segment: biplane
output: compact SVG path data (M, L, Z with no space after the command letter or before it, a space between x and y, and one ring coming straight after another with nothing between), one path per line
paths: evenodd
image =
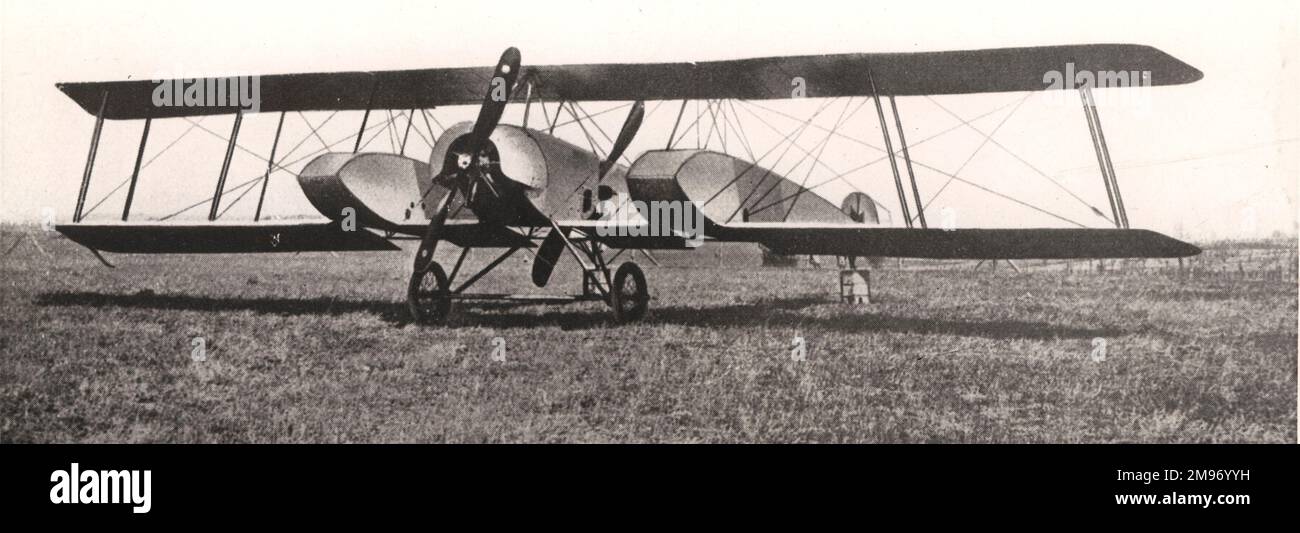
M1178 258L1199 254L1198 247L1152 231L1130 228L1089 84L1070 80L1058 88L1046 84L1044 74L1067 64L1080 71L1148 72L1150 86L1193 83L1202 72L1152 47L1119 43L916 53L883 53L763 58L689 63L524 66L518 49L508 48L493 67L261 75L259 113L284 113L310 111L365 111L354 151L321 154L296 173L303 193L328 222L259 221L266 182L252 223L216 221L245 108L222 101L193 106L158 106L151 98L158 82L145 80L57 84L59 89L97 118L72 222L56 226L63 235L95 252L132 253L238 253L400 250L395 239L419 240L407 289L407 304L414 320L433 324L446 318L453 300L510 297L471 293L466 290L520 249L533 253L532 282L543 288L562 255L571 255L582 270L582 294L566 298L605 302L619 323L644 317L651 297L643 269L630 260L613 269L609 251L687 249L703 241L757 243L777 254L841 256L851 263L857 258L1018 259ZM1110 204L1113 228L962 229L928 227L895 97L1041 91L1078 90ZM760 156L750 160L714 150L678 148L674 142L688 102L753 101L792 98L791 80L797 76L807 86L806 98L858 97L874 103L899 202L901 224L881 225L875 199L854 192L838 206L765 165ZM130 222L129 213L151 120L205 115L233 115L233 127L206 223ZM144 120L145 127L120 223L83 221L83 210L104 120ZM479 105L477 119L450 126L434 141L428 158L416 160L401 153L358 152L367 121L373 110L411 110L408 120L435 108ZM576 102L632 102L622 128L606 150L581 147L553 134L562 109L582 123ZM681 105L666 146L628 158L624 152L641 127L647 101ZM474 248L503 250L480 271L455 284L467 254ZM462 249L449 273L433 256L443 240ZM507 106L523 106L521 124L502 123ZM884 104L888 102L900 147L894 148ZM647 212L647 206L685 206L682 211ZM276 169L277 129L266 173ZM542 120L528 121L540 105ZM545 106L548 100L556 108L554 120Z

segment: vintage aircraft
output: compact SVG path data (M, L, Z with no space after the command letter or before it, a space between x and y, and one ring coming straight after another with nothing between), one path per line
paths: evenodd
M779 254L962 259L1174 258L1199 254L1197 247L1145 229L1130 229L1088 82L1046 85L1044 74L1067 64L1080 71L1150 72L1149 85L1185 84L1201 79L1200 71L1150 46L1102 44L918 53L851 54L768 58L691 63L523 66L518 49L506 49L495 67L272 75L260 77L260 112L285 112L365 110L354 151L320 155L295 174L306 197L330 222L260 222L261 198L253 223L216 222L244 109L233 100L194 106L156 106L151 98L158 84L147 80L58 84L58 88L97 118L73 221L56 229L97 253L229 253L399 250L392 240L420 238L407 293L410 313L419 322L438 322L448 314L452 300L510 297L467 293L467 289L518 250L533 252L533 282L545 287L558 260L567 251L584 271L582 298L608 303L617 322L637 320L645 314L650 297L643 271L630 260L612 271L604 250L687 249L701 239L758 243ZM1083 103L1116 228L929 229L894 97L1048 90L1078 90ZM860 97L874 101L895 183L903 227L879 226L876 201L856 192L838 206L754 161L707 149L677 149L674 142L688 101L789 99L794 75L807 85L807 98ZM232 114L234 123L206 223L128 222L131 201L152 119ZM81 220L104 119L146 121L121 222L93 223ZM427 161L390 153L357 153L371 110L411 110L408 121L434 107L480 105L476 120L449 127L434 143ZM579 147L552 134L562 109L583 125L575 103L586 101L633 101L623 127L606 151ZM645 116L645 101L682 101L665 149L644 151L628 167L618 164ZM455 287L453 283L472 248L504 248L502 255ZM434 259L435 247L446 240L463 249L449 275ZM890 102L901 150L895 152L882 103ZM524 105L522 125L501 123L509 105ZM686 206L663 220L662 213L646 212L646 205ZM528 127L529 111L539 105L545 117L541 128ZM910 176L916 218L912 214L899 166ZM263 183L277 167L278 128ZM702 219L702 228L688 227L692 215ZM354 214L355 232L341 222ZM554 120L546 109L546 101L556 104Z

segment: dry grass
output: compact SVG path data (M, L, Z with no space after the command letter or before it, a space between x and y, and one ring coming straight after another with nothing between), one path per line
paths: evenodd
M451 326L426 328L405 324L401 300L410 254L239 256L116 256L120 269L104 269L89 253L49 232L8 226L0 234L5 249L24 231L34 232L49 258L26 242L0 261L0 442L690 442L1295 442L1297 281L1086 274L884 270L874 273L878 303L859 309L834 304L835 272L760 268L646 268L655 298L647 321L630 326L611 326L606 309L593 303L553 306L461 305ZM527 263L515 257L480 290L513 291L527 285ZM1107 339L1108 359L1098 364L1089 359L1094 337ZM190 339L207 338L208 361L192 362ZM808 360L793 361L790 348L796 335L806 340ZM494 336L508 343L505 363L491 360ZM570 263L552 288L576 287Z

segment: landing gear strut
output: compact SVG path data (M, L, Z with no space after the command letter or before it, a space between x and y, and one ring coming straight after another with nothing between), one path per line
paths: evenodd
M454 289L452 285L468 250L464 250L449 278L442 266L423 253L419 254L407 289L407 307L413 321L420 324L442 324L447 317L453 300L521 301L541 303L560 303L580 301L601 301L611 308L615 323L628 323L642 319L647 312L650 299L645 275L637 264L630 261L622 263L612 275L608 266L595 243L586 241L585 236L571 241L566 235L564 241L583 267L583 279L582 294L573 296L550 296L466 293L466 289L498 266L519 248L511 248Z
M578 232L579 239L571 239L568 232L552 222L552 234L559 238L583 270L582 299L601 299L611 307L616 323L632 322L643 318L648 307L649 297L645 277L640 267L631 261L623 263L611 278L609 266L602 253L603 246L582 232Z

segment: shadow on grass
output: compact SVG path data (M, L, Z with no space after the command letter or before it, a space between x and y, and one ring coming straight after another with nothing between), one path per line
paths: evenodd
M982 337L996 339L1090 338L1120 336L1126 332L1116 328L1088 328L1013 320L962 320L887 316L878 314L842 314L821 317L799 314L802 309L832 303L823 297L806 296L709 307L653 307L643 323L717 327L777 326L790 325L844 332L883 331ZM405 304L383 301L362 301L315 298L306 299L217 297L145 293L127 294L107 294L83 292L56 292L40 294L34 302L41 306L109 307L187 311L249 311L267 314L290 315L337 315L353 313L370 313L395 326L404 326L410 323ZM562 310L555 304L540 306L535 302L458 302L453 308L450 324L430 328L485 327L508 329L552 326L567 330L579 330L614 326L606 307L590 305L584 310ZM543 313L497 312L522 307L545 308Z

